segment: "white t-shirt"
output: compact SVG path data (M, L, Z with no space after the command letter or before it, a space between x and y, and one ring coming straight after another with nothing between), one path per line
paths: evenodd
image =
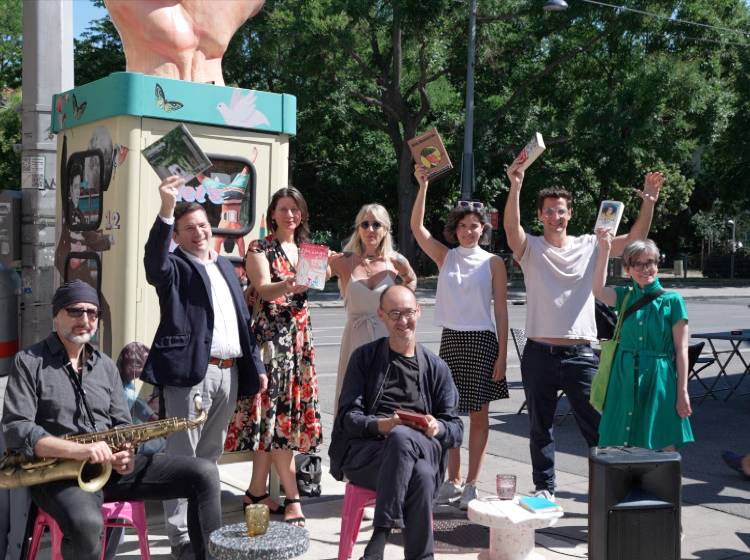
M492 254L479 247L465 248L460 246L448 251L440 271L438 279L434 320L436 325L459 331L495 331L492 315L492 277L491 264Z
M597 240L594 234L580 236L567 236L566 247L558 248L551 245L542 237L527 235L527 246L520 262L523 271L527 298L526 336L530 338L560 338L598 340L595 318L595 302L592 290L592 280L595 264L594 256L597 250Z

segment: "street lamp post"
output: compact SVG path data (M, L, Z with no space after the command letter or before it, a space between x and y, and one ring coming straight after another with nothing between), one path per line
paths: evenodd
M474 170L473 138L474 108L474 75L476 28L477 0L471 0L471 6L469 22L468 37L466 102L465 117L465 133L461 172L461 197L468 200L473 197L475 175Z
M735 255L737 247L735 233L736 225L734 219L730 219L725 223L732 228L731 241L730 267L730 279L734 279L735 261Z

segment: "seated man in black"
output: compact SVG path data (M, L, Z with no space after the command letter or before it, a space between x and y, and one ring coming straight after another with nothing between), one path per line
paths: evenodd
M332 476L341 481L345 477L354 484L375 490L377 494L372 537L365 550L364 560L381 560L392 527L404 528L406 560L433 559L432 504L445 473L446 449L461 446L464 426L457 414L458 394L449 369L443 361L416 341L416 325L421 312L414 293L404 286L393 286L382 292L378 314L388 329L389 336L359 347L351 356L343 384L329 449ZM426 422L422 425L400 418L395 412L398 408L425 415Z
M5 395L2 426L8 449L29 458L38 457L66 459L97 464L111 463L113 473L101 491L91 493L80 489L76 480L62 480L29 486L33 501L56 520L63 533L62 554L66 560L99 560L101 548L102 520L100 508L103 501L188 498L188 528L196 559L207 558L208 535L221 525L220 482L216 465L204 459L160 454L152 456L136 455L131 447L115 452L103 440L85 444L63 439L68 434L104 431L118 425L132 423L117 367L110 358L94 349L88 343L96 331L99 309L98 293L88 284L78 280L62 285L53 297L53 323L56 330L46 338L15 355Z

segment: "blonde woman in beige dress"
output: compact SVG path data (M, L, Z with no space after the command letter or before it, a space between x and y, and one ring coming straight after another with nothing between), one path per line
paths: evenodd
M338 276L340 291L345 303L346 323L342 334L335 395L335 411L338 406L338 400L350 355L357 347L387 335L387 330L377 316L380 294L400 277L403 284L412 290L416 290L416 276L407 259L394 250L390 231L391 223L389 214L381 204L365 204L357 214L352 235L343 248L343 252L329 259L332 274Z

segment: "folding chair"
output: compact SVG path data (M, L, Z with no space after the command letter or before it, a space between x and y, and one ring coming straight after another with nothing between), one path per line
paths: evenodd
M515 328L511 328L510 331L519 360L519 363L521 361L527 340L524 329ZM562 423L568 415L572 413L572 407L565 413L559 413L554 416L557 418L562 418L558 421L558 425L562 424ZM521 414L527 406L526 399L524 401L516 414ZM560 390L558 394L558 402L564 395L564 391Z
M696 404L701 404L707 396L711 396L712 398L716 399L714 392L700 377L700 373L715 362L715 358L709 355L701 356L701 353L705 345L704 341L688 345L688 372L689 370L688 382L692 379L696 379L705 390L704 394L698 395L691 395L691 398L697 398L701 400Z

